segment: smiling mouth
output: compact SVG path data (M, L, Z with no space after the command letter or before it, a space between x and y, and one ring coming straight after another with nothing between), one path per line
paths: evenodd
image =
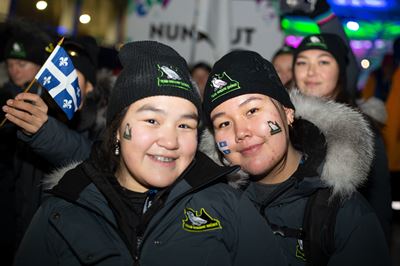
M245 148L241 150L240 151L241 154L245 156L250 156L257 152L260 148L261 148L262 144L255 144L257 145L253 145Z
M167 157L156 155L154 155L150 156L155 160L161 162L167 163L175 161L178 158Z

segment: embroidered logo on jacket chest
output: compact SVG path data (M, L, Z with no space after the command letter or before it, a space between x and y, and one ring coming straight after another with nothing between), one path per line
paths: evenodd
M182 221L182 226L184 230L191 232L201 232L213 230L218 229L222 229L221 222L217 219L212 217L208 214L204 208L201 208L200 211L196 211L191 208L185 208L184 211L185 218Z

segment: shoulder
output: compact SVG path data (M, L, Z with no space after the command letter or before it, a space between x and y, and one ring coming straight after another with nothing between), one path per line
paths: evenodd
M366 236L373 232L378 232L382 231L382 237L384 232L380 228L380 223L375 213L372 208L367 201L359 192L355 192L349 197L344 200L337 214L336 221L335 234L340 236L343 239L349 239L355 235L357 235L357 231L360 230L366 234L365 238L369 238ZM356 241L364 241L360 239Z

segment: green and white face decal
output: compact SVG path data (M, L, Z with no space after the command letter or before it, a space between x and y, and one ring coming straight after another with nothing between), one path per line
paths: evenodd
M191 90L191 86L186 82L182 80L181 76L177 73L180 71L172 66L163 66L157 65L160 74L157 78L157 84L159 87L166 86L170 86L186 90Z
M206 212L204 208L201 208L199 212L196 211L190 208L185 208L184 212L185 216L185 217L182 221L182 226L184 230L191 232L201 232L219 229L222 229L222 227L219 220L215 218L213 218Z
M214 91L211 95L211 100L212 102L222 96L235 90L240 89L240 85L239 82L232 79L226 74L226 72L221 73L223 74L214 74L211 80L211 84L214 89Z

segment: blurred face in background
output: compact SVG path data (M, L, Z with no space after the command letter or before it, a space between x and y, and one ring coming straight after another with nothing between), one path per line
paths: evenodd
M297 87L303 94L308 95L325 98L326 99L334 99L338 94L339 67L337 62L331 54L325 51L314 49L306 50L299 54L294 65L294 77Z
M85 100L88 93L92 91L94 87L93 87L92 83L88 81L82 73L78 70L76 70L78 78L79 87L81 90L81 103L79 107L79 109L82 108L83 105Z
M196 82L199 88L200 92L200 96L203 98L204 89L209 75L209 71L204 68L203 68L200 67L193 70L191 75L193 80Z
M273 62L272 62L277 72L282 83L286 86L287 86L292 79L292 73L293 55L289 53L284 53L279 55L274 58Z
M35 76L38 72L41 66L38 65L32 62L20 59L17 59L9 58L6 60L6 64L9 77L12 82L19 87L25 87L27 83L31 82L34 78Z

